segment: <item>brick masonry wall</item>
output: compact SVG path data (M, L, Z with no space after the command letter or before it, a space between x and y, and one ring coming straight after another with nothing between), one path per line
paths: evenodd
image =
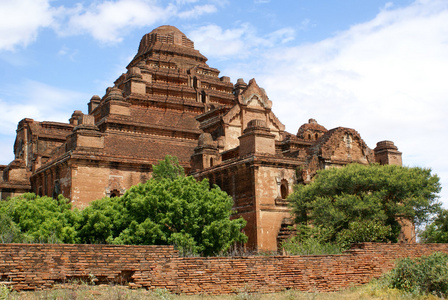
M237 257L179 257L177 252L170 246L73 245L31 244L0 244L0 282L8 284L17 290L32 290L50 288L53 284L73 280L82 280L88 282L126 284L133 288L165 288L175 293L192 294L224 294L248 291L268 293L292 289L307 291L334 291L353 285L363 284L391 269L396 259L404 257L417 257L439 251L448 253L448 244L395 244L364 243L354 245L352 249L341 255L299 256L259 256Z

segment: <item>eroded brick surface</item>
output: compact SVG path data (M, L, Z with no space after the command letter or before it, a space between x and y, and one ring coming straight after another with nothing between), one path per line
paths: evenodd
M265 293L282 291L286 289L325 292L334 291L354 285L360 285L380 276L391 269L398 258L428 255L437 251L448 253L448 244L394 244L364 243L354 245L352 249L341 255L295 256L259 256L237 257L179 257L177 252L170 246L67 245L31 244L0 244L0 282L7 284L16 290L35 290L49 288L56 283L80 280L87 282L125 284L132 288L164 288L174 293L191 294L226 294L242 292L258 292Z

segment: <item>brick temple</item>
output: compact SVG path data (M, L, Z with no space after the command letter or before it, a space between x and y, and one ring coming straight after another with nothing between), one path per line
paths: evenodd
M291 218L286 199L295 183L309 183L317 170L354 163L366 164L373 163L401 165L401 154L392 141L380 141L372 151L354 129L339 127L328 130L312 118L301 126L296 134L285 131L285 127L272 111L272 102L253 78L247 83L241 78L234 85L227 76L220 76L220 71L207 65L207 58L194 48L194 43L174 26L162 26L143 36L137 53L127 67L127 73L121 75L102 97L95 95L89 100L87 115L76 109L67 123L41 121L25 118L19 122L14 147L14 160L7 166L1 164L0 194L2 199L28 192L55 197L60 194L70 199L74 207L83 208L97 198L120 196L132 186L151 179L152 166L168 154L176 156L187 173L199 179L207 178L233 197L237 217L241 216L248 221L245 231L249 238L247 248L269 251L276 250L281 240L287 236Z

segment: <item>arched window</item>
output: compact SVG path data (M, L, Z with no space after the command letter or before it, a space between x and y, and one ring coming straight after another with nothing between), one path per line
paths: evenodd
M286 199L288 195L288 184L287 180L283 179L281 182L280 189L281 197L282 199Z
M308 134L308 139L312 140L311 139L311 134Z
M315 133L315 139L317 140L319 137L318 133Z
M57 179L54 184L53 193L52 197L55 199L57 199L59 194L61 194L61 190L59 181Z
M111 198L116 197L120 197L120 191L119 191L115 189L110 192L110 196L109 197Z
M210 159L210 167L213 167L214 163L212 156Z

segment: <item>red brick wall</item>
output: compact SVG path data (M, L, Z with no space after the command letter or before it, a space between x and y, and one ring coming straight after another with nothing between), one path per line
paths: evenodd
M436 251L448 252L448 244L387 244L365 243L355 245L352 249L341 255L305 256L260 256L238 257L214 257L206 258L200 257L182 258L171 246L126 246L104 245L61 245L39 244L0 244L0 282L6 282L17 290L49 288L55 283L69 281L73 279L80 279L88 282L93 279L98 283L109 283L128 284L132 287L157 288L165 288L175 293L194 294L214 294L237 293L243 291L272 292L288 289L296 289L304 291L333 291L352 285L365 283L391 269L396 259L402 257L414 257L431 254Z

